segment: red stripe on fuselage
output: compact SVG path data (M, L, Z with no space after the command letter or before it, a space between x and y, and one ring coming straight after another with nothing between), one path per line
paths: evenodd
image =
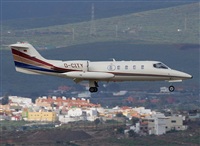
M12 49L12 53L15 55L22 57L26 59L28 59L32 61L34 61L43 65L48 66L53 70L63 72L63 73L66 72L72 71L76 71L78 70L74 70L68 69L57 67L51 64L44 61L40 60L35 57L32 57L28 55L14 49ZM25 63L27 62L22 62Z
M12 49L12 53L21 57L23 57L27 59L29 59L33 61L35 61L44 65L50 66L53 67L53 65L51 64L38 59L36 57L32 57L28 55L14 49Z

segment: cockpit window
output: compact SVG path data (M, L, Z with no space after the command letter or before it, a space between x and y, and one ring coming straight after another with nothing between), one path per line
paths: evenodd
M156 68L163 69L168 69L168 67L162 63L157 63L155 64L152 65Z

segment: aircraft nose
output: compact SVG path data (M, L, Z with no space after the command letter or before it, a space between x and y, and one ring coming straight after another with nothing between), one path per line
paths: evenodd
M192 75L185 73L184 77L188 79L192 79L194 77Z
M189 79L193 78L193 76L187 73L181 72L181 75L180 76L184 79Z
M175 70L174 73L176 74L173 74L182 79L192 79L193 77L193 76L189 74L184 72L178 71Z

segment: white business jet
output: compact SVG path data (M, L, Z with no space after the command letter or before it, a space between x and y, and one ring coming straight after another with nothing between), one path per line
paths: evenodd
M77 83L81 82L81 81L85 80L89 81L89 92L98 92L98 81L104 81L108 82L112 81L116 82L117 81L159 81L180 82L186 79L191 79L192 75L172 69L167 66L161 62L157 61L115 61L113 58L113 61L105 61L93 62L86 60L73 60L69 61L53 60L46 59L42 57L32 45L26 42L21 42L23 43L18 42L18 43L10 45L14 59L15 67L16 67L16 71L29 74L35 74L52 75L60 77L68 78L72 79ZM169 91L172 92L176 89L173 85L169 86Z

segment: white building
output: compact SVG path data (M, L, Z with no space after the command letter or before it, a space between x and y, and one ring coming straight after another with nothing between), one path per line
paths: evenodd
M150 135L154 134L157 135L161 135L166 133L166 116L165 118L164 114L158 113L156 114L154 114L150 116L146 117L143 120L142 118L141 126L140 124L142 132L145 133L149 134Z
M71 109L70 109L66 115L60 115L59 117L59 121L63 123L73 122L82 120L93 121L97 119L98 117L98 113L96 108L91 108L82 110L81 108L73 108Z
M76 117L81 116L83 112L81 108L73 108L68 111L68 116L72 117Z
M132 130L137 133L139 133L140 129L140 123L136 123L136 125L134 126L130 126L130 130Z
M14 103L18 103L20 105L24 107L25 106L30 107L28 106L32 106L32 99L30 98L21 97L15 96L9 96L8 99Z
M61 123L65 123L74 122L78 121L85 120L84 117L78 116L80 117L72 117L68 115L59 115L59 117L58 118Z
M150 135L154 134L156 135L160 135L164 134L169 131L174 130L186 130L187 128L187 126L183 125L183 121L186 119L181 115L176 115L168 117L165 117L165 115L161 113L157 113L150 116L144 118L140 123L140 127L141 133L145 133Z
M160 87L160 93L169 93L170 92L168 88L166 87Z
M137 108L133 108L134 112L135 111L141 115L145 114L148 115L152 114L154 113L150 110L152 109L146 109L143 107L139 107Z
M88 121L93 121L97 119L98 117L98 112L96 108L90 108L86 110L84 110L86 113L86 117Z
M177 131L182 130L186 130L187 128L187 126L183 125L183 121L185 120L185 117L181 115L172 115L174 116L167 117L166 122L166 131L177 130Z

